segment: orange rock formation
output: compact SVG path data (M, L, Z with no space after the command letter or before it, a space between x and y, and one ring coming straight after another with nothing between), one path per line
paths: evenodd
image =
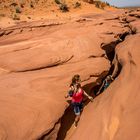
M61 119L68 105L64 97L67 92L71 78L75 74L80 74L82 79L82 84L89 94L93 90L97 80L103 79L109 72L113 64L115 68L113 74L116 78L119 69L118 64L122 65L122 69L120 74L106 91L95 99L93 103L88 104L84 109L78 126L71 136L67 134L65 139L78 140L93 139L97 140L102 139L113 140L124 139L122 140L135 139L139 139L139 108L139 93L138 95L139 87L139 37L140 39L139 32L140 28L139 23L139 11L129 11L125 12L122 10L111 12L107 10L101 13L79 13L69 19L64 18L60 20L56 19L50 19L28 22L20 22L14 26L6 27L8 28L1 27L0 32L0 111L0 139L7 140L30 140L35 139L42 140L51 139L53 140L62 138L57 136L58 132L63 133L61 128Z

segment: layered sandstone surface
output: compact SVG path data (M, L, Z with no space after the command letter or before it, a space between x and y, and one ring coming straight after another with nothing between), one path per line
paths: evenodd
M129 11L125 16L125 21L131 21L130 25L133 25L133 29L135 26L136 35L128 35L123 42L116 46L115 52L116 52L117 59L115 58L120 64L122 66L120 74L107 90L103 92L104 93L94 100L94 103L88 106L83 113L78 127L73 135L69 140L74 140L78 139L83 140L87 139L90 140L97 140L101 139L106 140L124 140L133 139L137 140L140 139L139 129L140 123L139 124L140 110L139 108L140 104L140 97L139 93L140 87L139 81L140 77L139 70L140 72L140 59L139 61L140 53L140 36L139 32L140 28L139 24L140 22L139 15L140 13L138 9L137 11Z
M139 47L137 43L139 38L139 34L129 37L121 44L119 44L126 36L131 34L135 30L131 27L138 27L137 31L139 31L138 23L139 21L137 16L129 15L130 13L123 15L123 11L119 11L117 12L106 12L102 14L86 14L73 18L70 20L51 20L37 21L26 23L20 23L16 26L5 28L0 30L0 92L0 139L7 140L19 140L50 139L55 140L61 124L60 120L64 113L64 112L68 105L64 97L66 93L72 76L77 73L81 75L82 81L82 85L85 86L89 84L94 85L97 79L104 78L109 72L111 65L108 54L113 51L118 43L120 47L117 52L118 58L123 67L120 77L115 81L107 91L86 107L78 126L78 127L73 135L70 139L109 139L113 139L115 134L119 129L118 138L122 135L123 131L127 132L132 136L137 135L137 132L139 125L135 126L137 122L138 108L138 85L134 82L138 80L138 68L139 63L138 59ZM127 131L131 125L135 127L136 131L132 132ZM120 122L120 119L124 119L126 121ZM128 21L128 19L135 18L131 21ZM136 103L132 105L129 101ZM92 85L88 90L92 89ZM128 78L130 81L128 84ZM128 116L126 120L125 116ZM122 112L127 114L122 114Z

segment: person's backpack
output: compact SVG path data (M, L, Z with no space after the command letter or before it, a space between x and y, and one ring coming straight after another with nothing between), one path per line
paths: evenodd
M72 97L74 92L73 90L69 90L68 93L69 96Z

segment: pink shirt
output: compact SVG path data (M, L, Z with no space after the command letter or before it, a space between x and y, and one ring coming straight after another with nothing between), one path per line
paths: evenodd
M79 89L78 92L74 93L72 97L72 102L80 103L83 99L83 90L81 89Z

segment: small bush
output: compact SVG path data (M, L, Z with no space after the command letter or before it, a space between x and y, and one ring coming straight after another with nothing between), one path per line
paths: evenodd
M100 4L100 8L103 9L107 6L106 3L102 2Z
M33 2L31 0L30 5L31 6L29 7L34 8Z
M94 4L94 0L88 0L88 3L93 4Z
M94 0L82 0L85 2L92 4L94 3Z
M21 9L18 7L16 7L15 10L16 13L21 13Z
M107 2L105 2L107 6L109 6L111 5Z
M16 14L14 14L12 18L14 19L12 20L20 20L20 17Z
M107 6L105 2L98 1L94 1L95 7L102 9L103 9Z
M100 6L98 2L96 4L95 2L95 7L98 8L100 8Z
M63 3L61 3L60 8L61 11L64 12L68 12L69 10L67 5Z
M55 0L56 5L57 4L61 4L60 0Z
M74 6L74 8L77 8L81 6L81 3L80 2L76 2Z
M26 6L26 1L24 0L19 0L20 7L23 8L24 8L25 4Z

